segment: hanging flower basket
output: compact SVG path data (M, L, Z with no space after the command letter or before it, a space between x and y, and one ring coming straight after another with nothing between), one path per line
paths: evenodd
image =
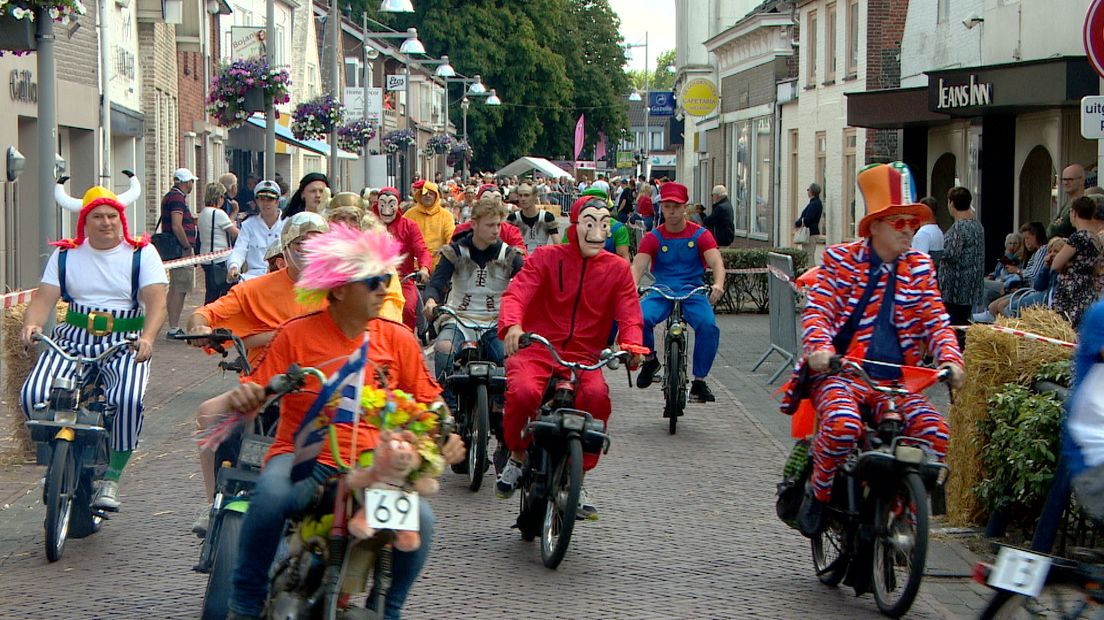
M435 134L427 140L426 151L435 154L443 154L448 153L454 144L454 141L452 137L446 134Z
M284 103L290 100L289 89L291 82L288 72L283 69L272 68L264 58L258 59L239 59L221 67L212 82L207 101L207 110L219 126L233 128L243 125L251 114L256 111L263 111L271 100L273 105Z
M406 149L413 145L415 141L414 131L409 129L399 129L386 133L382 139L382 144L383 150L387 153L396 153Z
M297 139L315 140L322 139L344 121L344 106L332 96L327 94L305 102L298 105L294 112L290 130Z
M0 14L0 50L14 52L18 55L23 55L37 48L37 43L35 38L36 30L35 22L28 18L21 19L9 12Z
M13 52L16 56L26 55L31 51L37 49L35 20L38 9L47 9L50 19L65 25L78 16L87 14L85 7L81 0L8 0L0 2L0 57L5 52Z
M458 142L452 146L446 158L446 165L453 167L461 163L461 161L471 161L473 157L473 151L470 145L465 142Z
M363 119L359 119L338 128L338 135L339 147L350 152L355 152L360 150L366 146L376 135L376 129L373 123Z

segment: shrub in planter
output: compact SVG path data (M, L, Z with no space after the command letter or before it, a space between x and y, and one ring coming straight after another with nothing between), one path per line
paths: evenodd
M314 140L322 139L344 121L344 106L332 96L327 94L299 104L294 111L291 129L294 136L299 139Z
M221 67L212 82L207 101L207 110L219 126L233 128L243 125L257 107L246 100L259 91L260 110L264 108L270 100L273 104L285 103L291 99L288 89L291 83L287 70L272 68L264 58L259 59L239 59Z
M792 256L795 275L805 271L807 256L803 250L794 248L773 248L769 249L749 248L720 248L726 270L763 268L767 267L767 254L772 251ZM755 305L758 312L765 312L768 305L768 274L736 274L727 276L728 281L737 303L746 298Z

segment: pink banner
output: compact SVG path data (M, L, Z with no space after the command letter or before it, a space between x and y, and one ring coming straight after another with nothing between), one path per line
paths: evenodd
M595 150L595 159L600 161L605 159L607 155L607 135L603 132L599 132L599 140Z
M585 114L581 114L575 126L574 141L574 159L578 159L581 152L582 152L585 134Z

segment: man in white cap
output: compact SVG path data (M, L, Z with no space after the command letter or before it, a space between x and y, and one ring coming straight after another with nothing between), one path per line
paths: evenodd
M194 256L197 237L196 219L187 202L187 196L193 191L197 178L188 168L178 168L173 175L173 185L162 200L160 226L163 232L172 231L182 249L182 257ZM184 267L170 270L170 283L167 302L168 306L168 337L184 332L178 326L186 295L194 287L194 267Z

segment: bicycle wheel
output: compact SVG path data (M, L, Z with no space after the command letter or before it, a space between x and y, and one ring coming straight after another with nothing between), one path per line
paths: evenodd
M464 442L466 448L470 453L471 443L471 422L473 415L471 409L470 399L463 394L456 394L457 402L457 408L455 420L456 427L456 431ZM464 474L468 473L470 456L450 466L453 472L459 474Z
M928 527L929 505L925 488L918 474L912 471L901 479L897 489L891 496L880 501L875 514L876 530L873 542L873 594L880 611L890 617L900 617L909 610L917 594L925 567L928 542Z
M73 454L71 442L57 439L54 443L52 458L46 475L44 492L46 508L45 530L46 554L49 561L54 562L61 558L68 533L70 516L77 484L77 463Z
M213 541L214 546L213 557L203 601L202 620L223 620L228 615L233 573L236 564L241 531L245 514L232 510L224 510L218 517L217 529L212 528L212 533L217 533L217 540Z
M667 344L667 356L665 372L665 396L669 427L669 434L676 434L678 418L682 415L685 404L685 386L684 365L682 359L682 342L671 338Z
M1099 617L1101 607L1090 600L1080 588L1071 583L1047 583L1037 597L1029 597L1005 591L997 591L986 608L980 616L981 620L1049 619L1062 620L1077 620Z
M69 538L79 539L92 535L101 529L103 522L102 512L92 508L91 504L93 499L93 470L89 468L81 468L70 519Z
M469 482L468 486L471 491L476 492L480 489L487 464L487 451L489 439L489 405L487 385L477 385L476 390L475 408L471 411L471 425L470 442L468 446L468 474Z
M549 490L550 495L546 504L541 532L542 536L541 554L544 566L554 569L560 564L566 552L574 527L582 481L582 450L579 438L573 437L568 440L567 450L554 470Z
M814 565L817 576L821 583L831 587L836 587L845 576L850 557L847 547L847 532L845 526L835 519L830 518L820 534L811 539L811 546Z

